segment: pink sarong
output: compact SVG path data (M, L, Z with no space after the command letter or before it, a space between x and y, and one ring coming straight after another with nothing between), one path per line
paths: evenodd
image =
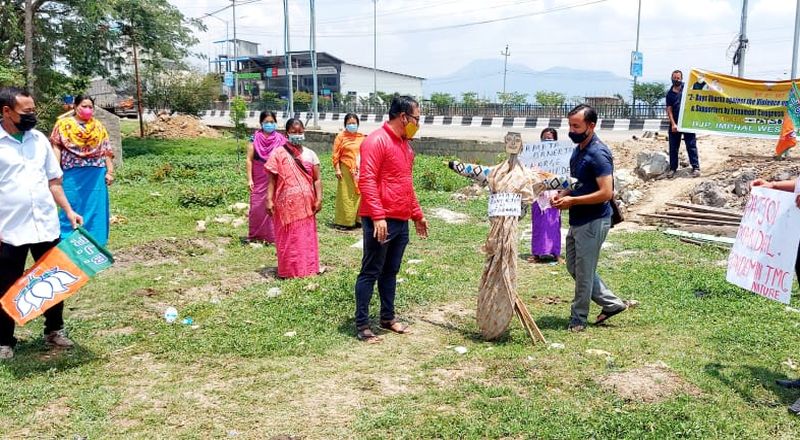
M316 217L312 216L282 226L276 222L275 227L276 246L278 261L278 277L283 278L299 278L317 275L320 269Z
M257 160L253 160L252 174L254 187L250 195L249 226L248 240L256 240L271 243L275 243L275 236L272 217L267 214L266 205L266 200L269 178L269 174L264 167L264 162Z

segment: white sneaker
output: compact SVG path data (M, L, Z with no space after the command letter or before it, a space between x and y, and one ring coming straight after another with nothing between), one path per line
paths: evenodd
M65 332L62 328L61 330L53 331L45 335L44 341L47 346L52 346L64 348L70 348L74 346L74 342L67 337Z
M10 346L0 346L0 360L9 360L13 358L14 356L14 352L12 347Z

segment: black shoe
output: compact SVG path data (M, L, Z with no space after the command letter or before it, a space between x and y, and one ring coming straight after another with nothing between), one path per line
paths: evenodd
M776 380L776 384L779 386L786 388L800 388L800 379L792 380L784 379L780 379L782 380Z
M788 411L793 414L796 415L800 415L800 399L796 400L791 406L788 407Z

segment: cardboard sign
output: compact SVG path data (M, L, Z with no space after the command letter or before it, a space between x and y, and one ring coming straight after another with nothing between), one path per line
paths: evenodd
M505 193L496 193L489 196L489 202L488 213L489 217L514 216L521 216L521 206L522 198L521 194Z
M555 141L543 141L538 143L527 143L523 145L522 150L518 158L523 165L528 168L534 168L558 176L570 176L570 158L575 148L575 144Z
M760 187L754 187L748 200L734 245L729 255L726 280L731 283L773 300L789 304L800 235L800 210L795 203L796 194Z
M114 260L111 254L94 240L83 228L79 228L60 242L57 246L50 250L9 289L0 300L3 309L19 325L23 325L74 294L99 272L111 266Z

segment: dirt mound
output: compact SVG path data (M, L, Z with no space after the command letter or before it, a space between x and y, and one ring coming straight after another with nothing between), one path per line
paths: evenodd
M601 386L614 392L622 398L628 401L635 401L649 403L657 403L679 394L699 395L701 391L692 385L687 383L662 362L648 364L643 367L623 372L608 374L597 381Z
M203 124L199 118L188 115L171 115L163 113L158 115L154 121L148 123L146 127L146 136L162 139L186 139L202 137L209 138L217 138L221 137L221 133L214 129Z

